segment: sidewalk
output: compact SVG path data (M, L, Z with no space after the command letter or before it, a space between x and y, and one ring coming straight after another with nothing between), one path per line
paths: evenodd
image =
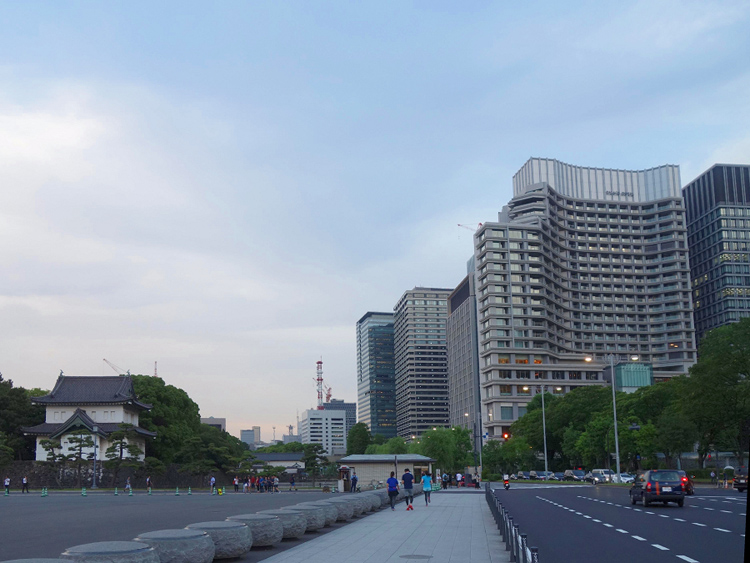
M414 511L406 511L404 502L397 504L395 513L388 507L327 534L264 560L267 563L389 563L421 560L437 563L504 563L511 560L495 524L483 493L471 494L452 494L448 491L433 492L430 506L426 507L422 496L415 497Z

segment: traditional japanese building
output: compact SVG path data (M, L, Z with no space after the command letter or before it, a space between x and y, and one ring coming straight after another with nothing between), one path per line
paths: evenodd
M123 424L131 425L135 437L127 442L135 444L145 453L145 439L156 437L155 433L139 427L139 412L150 410L152 406L139 401L135 394L132 378L128 376L66 376L60 374L53 390L47 395L32 398L32 404L46 406L46 418L44 423L31 427L21 428L26 435L36 436L36 461L47 461L48 453L41 445L42 439L59 440L61 444L61 454L66 455L72 453L69 449L69 437L78 435L84 432L95 436L99 452L96 457L102 459L106 450L109 446L108 438L114 432L122 429ZM141 461L146 455L140 455Z

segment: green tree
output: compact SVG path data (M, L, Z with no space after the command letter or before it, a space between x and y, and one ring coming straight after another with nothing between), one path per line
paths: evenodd
M68 449L71 453L67 455L67 460L76 467L77 485L80 489L82 485L82 469L84 464L88 465L88 461L93 459L94 440L91 434L88 430L80 429L73 434L68 435L67 439L68 445Z
M4 432L0 431L0 467L3 467L8 464L13 460L13 456L14 452L12 447L8 445L8 436Z
M304 454L302 460L305 465L305 471L312 479L312 485L315 486L315 478L321 474L323 467L327 461L326 451L322 445L317 443L312 443L310 444L303 444L303 450Z
M531 445L522 437L513 436L500 446L500 463L503 473L514 473L522 470L531 469L534 465L536 461L536 455Z
M370 431L365 423L360 422L352 426L347 436L347 455L358 454L364 454L371 441Z
M24 436L21 427L26 426L32 426L43 423L45 419L45 408L31 405L31 398L28 391L21 387L14 387L12 380L5 380L0 372L0 432L5 433L5 446L12 449L14 458L20 460L31 460L35 458L35 438Z
M421 453L436 460L436 464L441 470L452 472L462 470L471 463L470 453L472 449L470 430L460 427L438 428L426 432L420 436Z
M682 452L691 451L698 437L698 432L696 427L692 420L675 405L670 407L661 414L656 422L656 448L665 455L665 460L668 467L672 468L672 461L674 457L679 457Z
M109 445L104 454L107 459L104 463L104 466L113 471L113 477L112 486L118 485L118 476L122 467L138 467L141 465L139 458L145 453L141 449L135 442L137 435L132 424L121 424L120 429L110 434L108 438Z

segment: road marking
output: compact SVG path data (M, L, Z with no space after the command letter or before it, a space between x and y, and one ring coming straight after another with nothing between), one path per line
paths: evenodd
M655 513L650 511L645 511L645 514L649 514L652 515Z
M604 526L611 528L613 528L613 525L607 523L603 523Z
M606 504L610 505L614 504L612 502L607 502Z
M575 512L576 515L582 515L582 513L580 512Z
M698 563L700 562L696 560L684 555L677 555L677 557L689 563Z
M706 527L706 524L693 522L692 524L698 526L702 527Z
M601 520L595 519L592 520L592 521L597 523L601 523Z
M704 510L712 511L716 510L714 508L706 507L705 506Z
M636 508L632 510L639 511L643 511L641 510L642 509Z
M675 521L684 522L686 522L686 520L679 518L674 518Z
M664 551L668 551L670 549L659 544L650 544L654 547L660 550Z
M631 536L631 537L639 541L646 541L646 539L636 535Z
M727 510L720 510L720 512L725 513L733 514L732 513L732 512Z
M586 515L584 515L584 518L590 519L593 517Z
M669 516L661 514L659 516L663 518L669 518Z
M727 533L730 533L730 531L725 529L719 528L714 528L714 530Z
M622 529L616 529L617 532L618 530L618 532L626 534L630 532L627 531Z
M741 513L738 515L742 516L746 516L746 513Z

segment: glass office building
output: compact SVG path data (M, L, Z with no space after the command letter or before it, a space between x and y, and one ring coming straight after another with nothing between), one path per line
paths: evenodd
M712 329L750 316L750 166L716 164L682 189L686 207L696 334L699 345L704 335Z
M372 435L379 434L388 439L396 436L396 397L394 351L394 313L367 312L356 324L357 340L357 378L358 400L357 405L358 421L366 424Z

